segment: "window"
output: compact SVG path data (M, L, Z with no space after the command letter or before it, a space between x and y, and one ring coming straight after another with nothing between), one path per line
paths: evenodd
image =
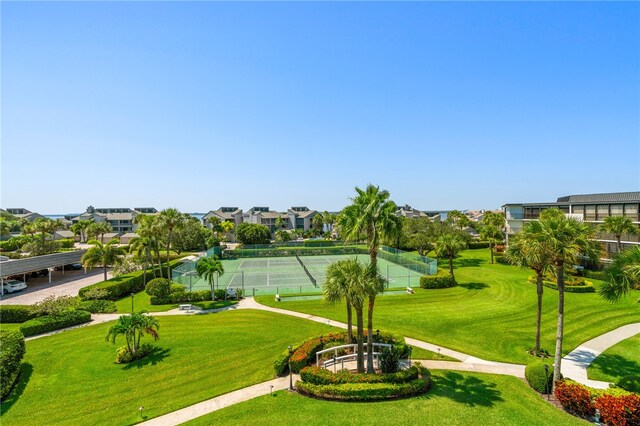
M622 216L623 214L623 205L619 204L615 204L610 206L610 212L611 216Z
M585 208L585 220L595 220L596 218L596 206L594 205L586 205Z
M597 208L597 220L602 220L607 217L609 216L609 205L598 205Z
M638 221L638 205L636 204L625 204L624 207L624 215L634 221Z
M574 214L579 214L584 215L584 206L580 205L578 206L574 206L573 205L572 210Z

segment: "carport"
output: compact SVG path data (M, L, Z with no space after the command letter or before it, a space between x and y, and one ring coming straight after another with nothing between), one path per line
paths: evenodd
M3 280L10 276L21 275L26 283L26 274L46 269L49 273L49 283L51 283L51 273L57 267L61 267L64 275L64 265L75 263L80 263L80 260L87 250L77 250L67 252L38 256L22 259L10 260L0 263L0 278Z

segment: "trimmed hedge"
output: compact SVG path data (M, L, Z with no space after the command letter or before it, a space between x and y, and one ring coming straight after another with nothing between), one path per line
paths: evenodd
M575 382L567 381L560 381L556 383L554 394L557 399L566 410L571 413L581 417L593 416L595 412L595 407L588 387Z
M73 239L67 238L69 239L61 239L56 241L60 244L60 248L63 249L69 249L74 248L74 243L75 243Z
M115 302L108 300L88 300L84 301L78 301L77 309L90 312L91 313L112 313L117 311L116 307Z
M82 288L79 292L79 296L83 299L85 299L84 294L93 289L102 289L107 291L106 299L112 300L116 300L124 296L144 290L144 277L145 271L137 271L123 275ZM170 268L172 269L183 262L179 259L170 262ZM150 270L146 270L147 282L153 279L153 272ZM166 271L166 264L163 264L163 271Z
M548 374L545 371L545 364L539 360L526 366L525 371L525 377L532 388L542 394L547 394L553 387L553 374L554 370L553 366L549 366Z
M155 278L147 282L145 289L146 294L157 297L161 298L166 297L170 294L171 286L171 281L167 278Z
M20 328L20 330L24 336L30 336L65 328L75 325L85 323L91 320L91 313L83 310L71 310L59 315L54 316L46 315L30 320L24 323Z
M20 332L1 330L0 333L0 399L4 400L10 393L19 375L21 368L21 361L24 356L26 351L25 346L25 341L24 337Z
M640 376L627 375L620 378L617 383L617 386L627 391L631 392L640 393Z
M584 281L584 284L578 285L569 285L565 283L565 292L574 293L591 293L595 292L595 288L593 286L592 282L588 281ZM548 280L543 280L544 287L550 288L555 290L559 289L556 283ZM535 276L533 276L528 279L528 283L536 284Z
M606 281L607 279L606 273L603 271L593 271L585 269L581 270L581 275L587 278L600 280L602 281Z
M438 270L437 274L433 275L425 275L420 277L420 287L424 289L437 289L448 288L456 286L455 279L446 271L442 270Z
M303 382L318 385L343 384L346 383L390 383L399 384L409 382L419 378L421 371L418 367L414 365L408 369L394 373L384 374L368 374L352 373L347 370L342 370L336 373L322 367L310 366L301 370L300 375Z
M490 242L488 241L472 241L468 243L468 249L485 249L490 247Z
M223 258L272 257L289 257L297 254L301 256L310 255L326 255L359 254L367 254L368 250L362 246L334 246L332 247L284 247L269 249L242 249L228 250L223 252Z
M612 426L635 426L640 425L640 395L631 394L622 396L604 395L596 399L595 406L600 412L603 423Z
M0 323L22 323L26 321L30 320L36 317L36 314L33 310L31 306L27 305L0 305Z

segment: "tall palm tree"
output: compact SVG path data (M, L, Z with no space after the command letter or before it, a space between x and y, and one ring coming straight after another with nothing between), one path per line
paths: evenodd
M214 256L201 258L196 265L196 272L198 276L208 281L210 285L211 289L212 301L215 300L214 281L216 274L221 277L224 273L224 268L221 260Z
M384 291L387 281L379 272L375 265L370 263L365 272L365 290L368 300L367 342L367 373L374 373L373 356L373 314L376 296Z
M606 300L612 302L616 302L628 293L632 288L640 286L640 246L635 246L617 254L613 261L605 270L607 279L599 291L600 295Z
M580 255L584 255L591 259L597 260L599 256L599 249L591 239L594 230L590 225L566 216L563 212L553 207L542 212L539 222L541 232L540 236L549 247L550 262L554 269L557 280L558 292L558 316L554 367L554 383L560 380L561 370L563 336L564 328L564 292L565 288L564 277L564 266L576 264Z
M453 260L460 252L466 248L466 243L463 237L455 230L448 227L438 238L435 243L435 252L438 257L448 259L449 267L449 272L455 283L454 269L453 266Z
M138 236L130 240L130 253L134 253L137 258L144 257L144 263L143 267L144 271L143 276L143 287L146 287L146 283L147 271L150 260L151 254L151 242L150 238L143 236Z
M316 213L311 220L313 228L317 229L317 230L321 231L323 230L324 220L322 213Z
M617 242L617 251L619 254L622 250L621 237L623 234L627 234L634 235L638 233L638 228L633 222L630 218L622 216L609 216L604 219L604 223L600 226L602 230L609 233L614 234Z
M345 260L332 263L327 267L325 279L323 286L324 300L329 303L336 304L344 299L346 304L347 318L347 324L348 340L350 344L353 340L352 323L352 309L351 302L347 296L348 294L348 287L350 283L349 278L345 270L347 264Z
M483 238L489 241L490 245L491 261L492 265L494 262L494 250L495 244L503 239L503 232L505 221L504 215L499 213L490 212L486 212L482 219L482 228L480 233Z
M544 284L543 286L544 275L551 267L551 258L549 248L542 236L541 226L539 222L530 222L525 225L522 231L513 237L510 241L509 247L506 255L509 262L517 266L529 268L535 272L536 278L537 302L536 332L535 343L535 353L539 354L541 350L540 335L541 337L541 320Z
M170 249L173 233L184 225L186 219L184 215L176 209L172 208L168 208L160 212L159 216L158 216L160 224L167 234L166 246L167 264L167 278L171 281L170 263Z
M340 229L347 241L359 241L364 234L369 245L370 263L377 268L377 255L380 243L383 239L392 240L401 232L402 226L401 219L396 215L397 205L389 199L390 195L388 191L379 189L379 187L370 184L363 190L357 187L355 189L358 195L352 199L352 204L344 208L338 219Z
M114 239L104 244L96 240L90 240L89 243L93 246L88 249L86 253L82 256L81 261L84 267L92 268L95 266L103 266L104 280L107 281L107 266L120 264L125 254L124 250L116 245L120 240Z

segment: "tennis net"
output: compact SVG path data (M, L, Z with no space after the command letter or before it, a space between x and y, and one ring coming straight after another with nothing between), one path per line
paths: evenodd
M295 256L297 260L302 267L304 271L312 283L315 287L318 287L317 282L317 281L309 271L304 263L298 255L296 254Z

